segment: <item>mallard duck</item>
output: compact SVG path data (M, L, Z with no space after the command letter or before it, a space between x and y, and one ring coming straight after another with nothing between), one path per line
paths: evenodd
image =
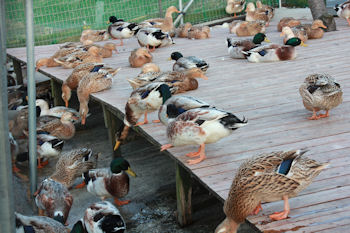
M36 106L40 107L40 116L49 115L49 116L62 117L63 113L67 112L71 112L72 113L74 117L78 118L79 117L79 113L74 109L61 106L57 106L52 108L49 108L49 106L47 102L45 100L41 99L37 99L36 102Z
M270 6L262 4L262 2L258 0L257 2L256 0L256 4L257 10L261 11L259 12L264 12L268 11L268 16L270 22L271 20L274 16L274 8Z
M78 221L73 227L70 233L100 233L104 232L107 233L111 232L120 233L124 233L126 229L126 225L118 209L114 205L107 201L95 203L90 206L90 207L86 209L85 213L84 218Z
M233 13L235 18L237 15L235 14L242 12L244 10L246 2L245 0L227 0L227 5L225 9L226 11L226 13L231 14Z
M333 78L329 75L325 74L312 74L305 78L304 83L300 86L299 91L303 101L305 108L310 111L313 111L313 115L308 119L313 120L317 120L329 116L329 110L333 109L342 103L343 99L342 97L343 93L340 84ZM317 112L323 110L327 112L324 114L317 115Z
M114 43L108 42L109 43L105 43L103 46L95 45L91 45L96 47L99 48L99 53L102 57L103 58L107 58L112 57L113 52L114 50L117 54L118 52L116 46L118 46Z
M18 107L22 105L26 105L28 104L26 98L26 91L22 85L18 85L16 86L9 87L7 88L8 100L8 109L11 110L16 110L17 108Z
M295 19L292 17L285 17L281 19L278 24L277 27L278 32L281 32L283 28L283 27L287 27L287 26L291 28L297 26L301 24L301 22L300 21Z
M100 54L100 50L99 48L95 46L91 46L87 51L81 51L75 52L63 57L58 58L54 58L54 61L58 63L64 68L74 68L79 65L85 63L100 63L104 60Z
M250 2L247 4L246 11L246 16L245 20L248 21L255 21L260 20L264 22L265 22L266 26L270 25L269 24L269 15L268 17L269 11L267 10L260 10L255 8L254 3Z
M181 38L188 38L188 31L191 29L192 25L192 24L188 22L180 26L176 29L176 35Z
M152 58L153 58L152 54L145 48L141 47L143 48L139 48L132 51L129 57L129 62L131 67L140 67L147 63L148 63L152 62Z
M73 47L69 47L67 48L61 48L52 56L48 58L42 58L37 60L36 63L36 71L37 71L43 66L52 67L56 67L62 65L55 60L56 59L60 59L58 58L64 57L70 54L84 50L81 48Z
M282 31L280 35L281 37L284 36L283 42L285 43L290 39L296 37L300 39L301 41L305 43L308 39L308 37L307 33L305 29L301 27L297 28L295 26L292 30L290 27L283 27Z
M160 68L157 64L153 63L147 63L143 65L141 69L141 74L143 74L151 72L160 72Z
M134 23L125 22L121 19L118 19L114 16L110 16L109 18L109 22L107 23L111 23L108 28L108 32L112 39L120 39L120 43L119 46L123 46L123 39L127 39L130 38L136 34L139 29L138 25Z
M207 26L192 26L188 31L188 36L186 36L190 39L206 39L210 37L210 28Z
M162 32L170 32L174 29L173 22L172 14L175 13L182 13L174 6L169 6L166 11L165 18L155 18L143 21L149 23L153 26L151 27L160 28Z
M305 157L302 155L307 151L303 150L293 150L295 151L265 153L247 160L241 164L232 183L230 191L224 205L224 210L226 217L224 221L216 228L215 233L236 233L240 224L244 222L246 217L252 214L257 214L261 209L261 202L270 202L284 200L284 211L275 213L269 216L273 220L279 220L287 218L290 210L288 198L294 197L301 191L307 187L312 181L327 165Z
M250 62L256 62L254 63L263 62L272 62L279 61L292 60L296 58L296 53L295 46L302 45L300 46L305 46L303 42L298 38L290 38L286 43L286 45L280 45L274 44L262 46L252 49L248 51L242 51L243 54L247 55L247 60Z
M162 32L161 29L157 28L141 28L136 35L137 40L141 47L146 47L152 52L156 49L154 48L163 47L174 43L173 42L173 41L169 34L165 32ZM152 47L151 51L150 47Z
M302 28L306 31L308 38L309 39L319 39L323 37L324 31L322 28L326 29L327 28L324 24L322 20L316 19L318 20L314 20L312 24L302 24L298 26L294 27L298 29L301 28Z
M139 126L148 123L147 113L157 111L164 102L171 97L175 90L170 84L170 86L162 82L153 82L136 89L132 92L126 104L125 109L124 125L122 127L123 129L119 132L120 136L116 137L116 142L114 150L117 150L119 146L126 138L128 134L129 128L132 126ZM138 122L142 115L144 115L144 122ZM158 120L154 122L159 122Z
M198 81L194 78L202 78L206 80L208 79L204 74L202 70L198 68L193 68L188 70L182 71L155 72L142 73L132 80L130 78L128 81L133 88L135 89L153 82L162 82L167 84L173 87L174 94L177 94L197 89L198 87Z
M334 8L334 9L337 13L338 16L343 18L346 19L350 27L350 1L347 1L343 3L339 5L340 4L336 4Z
M58 160L56 165L56 169L54 173L49 177L52 179L64 185L65 187L70 188L73 186L75 179L82 176L82 174L87 172L91 169L96 168L97 164L98 154L93 154L92 149L82 148L72 150L61 155ZM78 188L85 186L80 184Z
M95 68L89 73L82 78L77 89L77 93L80 104L80 105L79 113L81 118L81 122L84 126L86 119L87 115L89 111L88 107L89 97L90 94L102 91L111 88L113 78L121 68L109 70L100 71L101 66L100 68Z
M229 26L229 31L230 33L234 33L238 36L240 37L243 36L253 36L258 33L265 33L265 23L262 21L255 21L251 22L243 21L233 21Z
M39 215L43 216L46 211L46 216L50 217L63 224L66 224L67 219L70 211L70 209L73 203L73 197L65 186L61 183L54 180L50 178L46 178L48 179L43 180L40 185L38 190L34 194L35 198L35 202L39 210Z
M205 144L214 143L221 139L230 135L235 130L246 125L247 123L246 119L241 120L231 113L214 108L198 108L189 110L179 115L179 109L170 104L167 108L167 113L170 119L174 118L173 120L169 121L166 133L170 144L161 145L161 152L175 146L192 145L200 145L199 151L186 154L186 156L191 157L199 156L199 158L187 161L190 165L199 163L206 158L205 151Z
M194 68L199 68L204 72L206 72L209 67L209 64L202 59L198 58L194 56L183 57L183 55L179 52L173 52L171 55L170 59L176 61L173 66L173 71L182 71Z
M257 33L253 38L252 40L247 39L243 40L236 40L233 38L227 38L228 54L229 52L230 57L235 58L242 59L246 58L246 55L241 52L244 51L248 51L256 47L260 46L262 42L270 42L267 38L265 34L261 33Z
M167 115L167 110L168 106L172 105L171 107L177 109L178 113L178 115L191 109L198 108L205 108L214 107L209 104L203 101L190 96L181 96L175 95L168 99L159 109L158 113L158 117L161 123L165 124L163 125L168 125L169 120L171 120L176 117L178 117L173 115L171 119L168 117L171 117Z
M9 120L9 130L12 134L15 139L22 138L24 137L23 131L26 130L28 130L28 106L25 106L19 110L15 110L16 114L16 115L13 120ZM36 106L36 117L38 118L40 115L40 107Z
M17 233L32 233L30 232L39 233L68 233L71 231L61 223L48 217L44 216L26 216L15 212L16 232Z
M120 157L112 160L110 164L110 168L106 168L94 169L84 174L84 179L87 186L88 192L100 197L102 201L110 197L114 198L115 204L119 206L127 204L131 201L127 200L125 201L121 201L118 199L127 195L129 191L129 178L128 174L135 177L136 175L131 169L129 163L124 158Z
M86 29L88 30L83 30L80 38L80 42L84 44L85 45L89 45L94 43L95 42L104 41L109 39L109 36L106 30L96 30Z
M66 112L64 113L63 113L61 118L54 119L47 122L44 122L37 124L37 130L40 131L48 132L53 136L58 137L56 138L67 140L72 138L75 134L75 127L73 123L72 124L72 120L76 120L79 118L74 117L72 113L70 112Z

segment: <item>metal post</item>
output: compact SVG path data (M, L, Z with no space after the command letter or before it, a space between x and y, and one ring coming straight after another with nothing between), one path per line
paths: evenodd
M0 1L0 75L1 79L0 84L1 91L0 98L0 207L0 232L15 232L14 207L13 189L12 178L11 159L11 155L9 147L8 132L9 131L8 124L8 112L7 108L8 104L7 87L7 83L6 56L5 15L5 1Z
M184 13L186 13L188 9L192 4L194 1L195 0L190 0L187 5L186 5L182 11ZM174 20L174 25L178 25L176 24L181 20L179 19L183 18L183 14L179 14L175 21Z
M35 71L34 52L34 33L33 10L33 0L26 0L26 33L27 71L27 81L28 103L29 115L28 119L29 139L29 155L30 177L30 190L32 195L34 194L37 188L37 173L36 166L37 168L36 139L36 108L35 104L36 96Z
M279 8L282 8L282 0L279 0Z
M183 9L183 5L182 0L179 0L179 11L183 12L182 11ZM181 17L180 22L181 26L182 25L184 24L184 20L183 17Z
M163 16L162 4L162 0L158 0L159 15L159 18L162 18Z

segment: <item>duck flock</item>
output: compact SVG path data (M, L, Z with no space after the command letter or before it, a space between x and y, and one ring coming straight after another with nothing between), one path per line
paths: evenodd
M36 64L37 71L43 66L54 67L73 68L72 72L62 85L62 97L66 107L60 106L49 108L48 102L43 99L36 99L37 112L37 146L38 168L43 168L51 158L58 158L55 170L50 177L42 181L35 195L35 202L39 210L39 216L25 216L16 212L16 232L70 232L74 233L81 232L95 233L100 232L123 232L127 229L124 220L116 206L127 205L130 200L119 200L129 193L129 176L137 176L126 159L119 157L112 160L109 167L97 168L98 154L87 148L80 148L61 154L65 141L74 137L76 124L85 124L89 113L88 103L90 94L111 88L113 78L120 69L103 64L103 58L111 57L113 52L118 53L117 47L124 44L123 39L136 37L140 47L131 52L129 62L131 67L141 67L141 73L128 81L133 89L125 105L124 128L117 133L115 151L125 142L130 128L148 123L147 114L158 110L159 120L152 122L165 124L166 128L164 135L170 143L161 146L161 151L184 145L198 145L198 151L186 153L189 165L200 163L206 158L205 148L206 144L215 143L247 124L247 118L240 119L232 113L194 97L180 94L198 88L197 78L207 79L206 72L210 65L203 59L193 56L184 57L180 52L173 52L170 56L174 63L171 71L162 72L157 64L152 63L153 50L172 45L174 36L192 39L210 39L210 28L206 26L192 26L189 22L175 29L173 24L172 13L182 13L172 6L167 9L165 18L150 19L140 23L126 22L114 16L109 17L109 27L105 30L84 30L79 42L70 42L63 45L51 57L39 59ZM287 199L295 196L309 184L327 165L305 157L306 150L299 149L290 151L276 151L255 156L242 163L234 179L224 207L226 218L216 229L216 233L235 232L248 215L257 214L261 209L261 203L284 200L284 211L269 215L272 220L287 219L290 209ZM274 9L259 2L246 4L245 0L227 0L226 13L235 15L245 9L246 13L245 21L234 21L229 24L229 32L241 36L251 36L252 39L227 38L228 55L234 59L245 59L250 62L277 62L296 58L295 46L302 45L309 39L319 39L323 37L325 25L321 20L315 19L312 24L303 24L298 20L290 17L282 18L276 28L284 36L283 45L271 44L264 33L274 15ZM329 116L329 111L342 103L342 90L340 84L328 74L309 74L301 85L299 91L306 109L312 112L311 121ZM23 179L27 179L15 164L28 160L28 109L23 91L12 87L9 91L9 109L16 109L17 113L16 117L9 121L9 137L14 173ZM90 193L101 198L101 201L89 206L80 220L70 229L65 225L74 199L68 189L75 188L85 188ZM347 20L350 27L350 1L334 7L338 15ZM72 92L75 88L80 104L79 111L68 107ZM120 45L108 41L102 47L93 42L108 40L110 38L120 40ZM74 185L75 180L80 177L84 180L80 185ZM113 197L115 205L104 199Z

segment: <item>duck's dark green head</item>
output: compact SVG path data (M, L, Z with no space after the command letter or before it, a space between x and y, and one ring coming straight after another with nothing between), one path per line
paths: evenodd
M76 223L75 223L71 231L69 232L72 233L86 233L86 231L83 225L82 220L80 220Z
M184 56L179 52L173 52L171 55L171 59L176 61L182 57Z
M160 96L163 98L163 104L172 96L171 93L169 86L166 84L161 84L156 90L160 92Z
M65 222L63 216L59 214L58 214L54 216L53 219L63 224L65 224Z
M110 16L109 19L108 23L112 23L112 24L117 22L121 20L118 20L116 16Z
M130 165L128 162L128 161L121 157L117 157L119 158L116 158L111 161L110 168L112 172L117 174L118 173L123 172L121 171L125 171L130 175L136 177L136 176L135 172L131 170Z
M306 46L299 38L295 37L293 38L292 38L286 41L285 45L296 46L300 45L302 46Z
M253 43L256 44L260 44L264 41L266 42L270 42L267 38L265 34L263 33L258 33L254 36L253 41Z

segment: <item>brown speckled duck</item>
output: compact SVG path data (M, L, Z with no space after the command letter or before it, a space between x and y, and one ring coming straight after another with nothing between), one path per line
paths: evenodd
M46 216L50 217L63 224L67 224L66 223L73 201L73 197L68 190L64 185L50 178L47 178L41 182L39 189L34 193L36 204L39 210L39 215L44 215L44 212L46 212Z
M77 89L77 93L80 104L80 106L79 113L81 118L81 122L84 126L86 118L89 111L88 106L89 98L89 94L99 92L110 88L112 84L113 78L121 68L109 70L99 70L103 67L96 67L89 73L82 78Z
M183 25L179 26L176 30L176 35L181 38L187 38L188 36L188 31L191 29L192 25L192 24L188 22Z
M72 138L75 134L75 127L73 123L71 122L74 120L78 120L78 118L74 117L72 113L70 112L65 112L59 120L59 118L51 120L47 122L40 123L40 121L37 125L37 130L40 131L48 132L49 133L53 136L58 137L56 138L67 140Z
M36 71L37 71L43 66L52 67L56 67L61 65L60 63L56 61L56 60L66 56L73 53L82 51L83 49L81 48L73 47L70 47L66 48L61 48L52 56L48 58L42 58L37 60L36 63Z
M327 28L324 24L322 20L316 19L318 20L314 20L312 24L302 24L298 26L294 27L297 29L301 28L305 30L307 34L309 40L310 39L318 39L322 38L324 34L324 30L322 28L326 29Z
M148 63L152 62L152 58L153 58L152 54L145 48L141 47L143 48L139 48L132 51L129 57L129 62L131 67L135 68L136 67L140 67L147 63Z
M70 188L73 186L75 179L82 176L82 174L87 172L91 169L96 168L97 164L98 154L93 154L92 149L83 148L79 148L62 154L57 162L55 171L50 178L64 185L65 187ZM84 185L80 185L79 188Z
M196 159L192 159L187 161L190 165L199 163L206 158L205 151L205 144L215 143L221 139L228 136L237 129L246 125L247 121L245 119L241 120L232 113L214 108L197 108L189 110L183 113L173 105L169 105L167 108L167 115L170 120L167 126L166 134L170 143L161 146L161 152L175 146L194 145L200 145L199 151L195 152L187 153L186 156L191 157L200 157Z
M266 23L266 26L270 25L269 24L270 19L268 15L269 13L269 11L267 10L262 10L256 9L253 2L249 2L247 5L246 10L246 16L245 20L251 22L251 21L255 21L260 20Z
M225 9L227 14L234 14L234 17L238 16L235 14L242 12L244 9L246 2L245 0L227 0L227 4Z
M192 39L206 39L210 37L210 28L207 26L193 26L188 30L188 34L187 38Z
M313 116L308 119L313 120L317 120L329 116L329 111L334 108L341 104L343 100L342 96L343 94L340 84L333 78L329 75L325 74L312 74L305 78L304 83L300 86L299 91L306 109L313 112ZM317 115L317 112L323 110L327 112L324 114Z
M287 27L287 26L291 28L297 26L301 24L301 22L300 21L295 19L292 17L285 17L283 18L279 21L279 22L277 26L277 31L281 32L283 28L283 27Z
M15 212L16 230L16 232L25 232L46 233L68 233L71 231L61 223L51 218L44 216L26 216Z
M118 199L127 195L129 191L129 178L128 174L134 177L137 175L131 170L129 163L124 158L120 157L112 160L110 164L110 168L106 168L94 169L84 174L84 179L86 183L88 192L89 192L101 198L102 201L110 197L114 198L115 204L119 206L127 204L131 201L127 200L125 201L121 201Z
M72 89L76 89L78 87L79 83L83 77L90 73L97 72L103 73L104 72L112 72L115 70L112 68L107 66L102 63L84 63L75 67L70 76L63 82L62 87L62 98L64 101L67 108L68 106L68 101L70 100L71 96L71 91Z
M109 38L109 36L107 30L94 30L88 29L83 31L80 38L80 42L84 44L85 45L89 45L94 43L95 42L108 40Z
M292 151L282 152L282 151L263 154L249 159L241 164L232 183L230 191L224 205L224 210L226 217L224 221L216 228L215 233L236 233L240 224L244 222L246 217L252 214L257 214L261 209L261 202L270 202L284 200L284 211L275 213L269 216L273 220L279 220L287 218L290 211L290 207L287 199L295 196L301 191L307 187L312 181L327 165L305 157L302 155L307 151L298 150Z
M153 63L147 63L143 65L141 69L141 73L145 74L143 73L154 72L160 72L160 68L157 64Z
M75 52L63 57L58 58L54 58L54 61L58 63L64 68L74 68L79 65L85 63L100 63L104 60L100 54L100 50L99 48L95 46L91 46L87 51L81 51Z
M244 21L233 21L229 26L229 31L230 33L234 33L238 36L240 37L243 36L253 36L258 33L264 33L266 28L265 27L265 23L262 21L254 21L250 22Z

